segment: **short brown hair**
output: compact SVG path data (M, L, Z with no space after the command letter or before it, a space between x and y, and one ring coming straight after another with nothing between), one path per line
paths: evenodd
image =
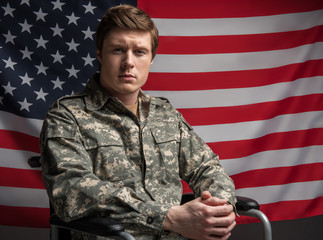
M153 58L155 57L159 43L158 34L158 30L154 23L149 15L142 10L136 7L129 5L119 5L109 9L104 15L101 20L98 26L96 33L96 49L101 52L102 50L104 39L107 34L111 29L116 28L120 28L126 30L145 31L149 32L151 36L152 48L152 54Z

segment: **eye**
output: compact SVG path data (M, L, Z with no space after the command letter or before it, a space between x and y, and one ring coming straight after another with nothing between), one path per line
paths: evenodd
M145 55L146 54L146 50L138 49L140 50L137 50L134 52L138 55Z
M123 51L121 48L117 48L113 49L113 52L119 53Z

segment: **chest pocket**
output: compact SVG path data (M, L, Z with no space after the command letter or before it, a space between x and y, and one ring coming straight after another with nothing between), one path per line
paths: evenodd
M131 167L129 163L125 152L125 148L122 140L118 132L111 130L106 129L102 131L98 132L94 129L83 133L83 143L86 150L90 156L93 162L93 172L103 180L107 180L113 182L117 184L122 184L121 182L117 183L119 181L129 178L129 171Z
M151 133L156 143L156 148L157 154L161 157L162 163L166 169L169 175L170 174L174 174L178 175L179 171L178 161L180 137L179 130L175 128L172 128L168 126L162 126L160 127L155 127L151 128Z

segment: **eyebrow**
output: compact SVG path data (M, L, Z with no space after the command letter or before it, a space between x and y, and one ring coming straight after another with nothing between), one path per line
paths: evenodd
M122 47L127 46L128 48L128 44L126 44L122 41L115 39L116 40L112 40L110 43L110 47ZM136 43L135 46L135 48L144 49L148 51L150 51L150 49L143 45L139 44Z

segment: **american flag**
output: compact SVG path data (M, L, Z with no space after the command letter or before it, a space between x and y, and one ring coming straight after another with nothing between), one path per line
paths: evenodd
M49 1L27 0L7 0L0 3L0 202L0 225L10 227L25 227L37 229L48 228L48 200L41 178L40 170L30 169L27 163L28 157L39 154L38 138L43 119L50 104L60 97L81 90L88 79L99 68L95 56L94 35L99 19L111 5L125 3L136 5L151 15L160 30L160 45L144 90L151 95L167 97L184 116L195 130L220 157L222 163L235 182L238 195L248 196L257 200L271 221L301 218L323 214L323 137L323 2L319 0L274 0L270 1L248 0L201 0L197 2L192 0L145 0L131 1L57 0ZM241 223L251 220L237 219Z

